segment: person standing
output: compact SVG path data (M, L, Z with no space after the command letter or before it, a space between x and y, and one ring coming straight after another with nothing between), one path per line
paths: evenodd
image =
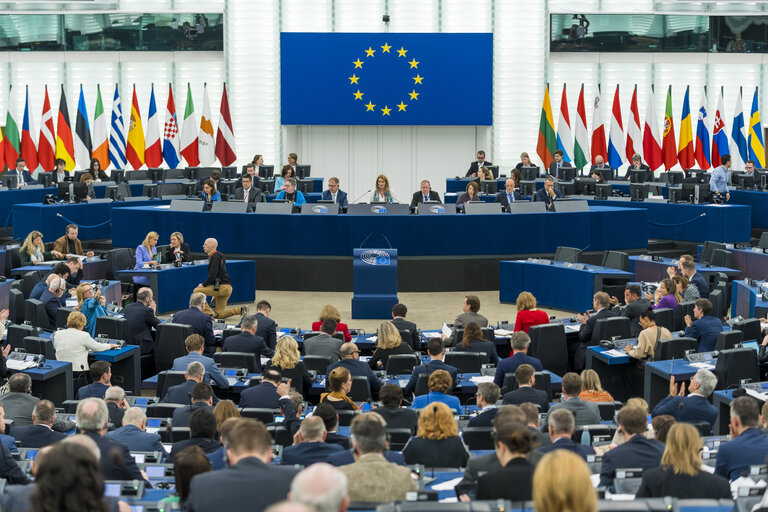
M215 299L215 309L212 311L206 301L204 311L205 313L221 319L230 317L236 315L247 315L247 308L244 306L236 308L227 309L227 302L232 293L231 280L226 271L226 261L224 255L217 251L218 243L216 239L212 238L207 238L202 246L204 251L208 256L209 260L208 269L208 276L205 281L197 286L192 293L202 293Z
M709 184L713 197L717 197L721 199L724 195L726 202L731 198L728 189L728 172L731 166L731 159L730 155L723 155L721 158L721 165L716 168L712 171Z

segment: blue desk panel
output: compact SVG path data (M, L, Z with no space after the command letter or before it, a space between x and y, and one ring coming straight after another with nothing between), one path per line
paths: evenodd
M635 274L636 281L655 282L668 277L666 269L671 266L677 268L677 260L663 257L658 261L654 261L648 257L643 255L635 255L629 257L630 271ZM717 267L709 266L700 263L696 263L697 272L703 274L707 279L710 274L723 272L731 279L738 279L742 276L742 272L738 269L722 267Z
M669 394L669 385L670 377L674 376L679 388L680 381L688 381L696 374L698 368L690 365L684 360L667 360L665 361L659 361L647 362L645 367L644 386L644 397L648 404L651 411L663 398Z
M754 286L750 286L742 280L732 280L731 303L731 317L741 316L744 318L764 317L767 310L768 312L768 302L764 301L762 297L762 290ZM762 287L768 288L768 284L760 283Z
M594 207L589 212L567 213L553 213L432 216L366 216L266 215L201 212L180 212L144 206L114 209L112 213L113 243L115 247L136 247L136 240L143 240L148 228L157 231L163 241L174 231L181 231L191 248L201 247L205 238L215 235L224 254L283 254L351 257L352 251L364 242L367 247L397 247L400 256L427 256L497 254L531 254L554 253L557 246L588 247L590 251L647 247L647 212L643 209Z
M751 225L753 228L768 229L768 192L731 189L729 189L730 197L728 204L746 205L751 207Z
M740 271L742 277L748 277L754 279L768 279L768 253L764 253L763 250L755 248L749 249L741 249L729 248L728 250L732 252L733 266Z

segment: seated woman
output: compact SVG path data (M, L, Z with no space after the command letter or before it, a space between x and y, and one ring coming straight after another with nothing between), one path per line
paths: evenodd
M646 298L653 304L652 309L667 308L676 310L678 305L678 300L675 295L677 291L677 288L673 280L668 278L661 281L653 297L648 293L646 293Z
M281 171L281 175L275 179L274 193L278 193L283 190L285 190L285 184L288 179L291 178L295 179L295 171L293 167L289 165L284 165Z
M419 417L417 432L417 437L411 437L402 452L407 465L421 464L427 467L465 467L469 457L469 452L458 434L458 426L453 416L454 412L446 404L437 402L422 411ZM436 370L436 374L443 370Z
M160 263L156 260L157 250L156 246L160 235L151 230L146 236L143 242L137 246L135 253L136 264L135 262L134 270L143 269L145 265L156 266ZM147 286L149 285L149 278L142 276L136 276L132 278L135 283Z
M21 266L37 265L42 263L47 260L59 259L63 259L64 255L57 251L45 252L42 233L38 231L33 231L28 234L19 250L19 254Z
M77 286L76 290L77 306L77 310L85 316L86 320L85 329L92 337L95 336L95 332L96 318L109 315L106 306L106 298L102 296L100 292L95 292L92 284L86 282Z
M594 487L591 483L591 472L583 457L569 450L559 449L547 453L538 463L534 474L532 494L535 512L597 512L597 494Z
M90 199L95 199L95 192L93 186L93 176L89 173L85 173L80 176L80 182L86 184L87 190L87 195L85 199L87 201Z
M375 187L370 199L370 203L393 203L398 202L395 196L394 190L390 188L389 180L383 173L377 176Z
M184 243L183 235L179 232L175 232L170 235L170 245L165 248L162 252L161 259L161 263L170 263L179 260L177 261L187 262L192 261L188 244Z
M676 287L676 296L680 296L682 300L678 302L691 302L700 299L700 294L696 286L690 286L690 282L687 277L680 275L675 275L672 279Z
M301 360L297 342L293 337L284 334L277 342L275 349L275 353L271 360L266 365L265 370L272 368L279 370L284 378L290 378L292 382L292 386L303 395L306 396L312 385L313 381L312 377Z
M428 394L417 396L413 399L412 408L417 409L430 409L426 406L436 403L443 403L452 408L456 414L463 414L458 397L447 394L453 386L453 381L450 374L444 370L434 370L428 378Z
M399 332L392 322L384 322L378 327L377 342L377 348L368 363L372 369L385 369L390 355L403 354L414 354L413 350L407 342L403 342Z
M581 376L582 386L582 390L578 397L582 400L593 402L613 402L614 400L611 394L603 390L600 381L598 374L593 369L587 369L582 371Z
M221 197L220 192L216 191L216 186L213 180L207 178L203 183L202 187L202 191L200 196L207 204L211 204L216 201L221 201Z
M110 179L102 168L100 162L97 158L93 158L90 163L89 169L89 173L93 179L100 181L109 181Z
M495 177L494 179L493 174L487 167L481 167L478 171L477 177L482 181L485 180L490 180L495 181Z
M506 499L517 501L528 501L532 499L533 478L535 466L527 460L527 455L534 449L535 439L533 432L520 423L510 422L503 422L497 427L494 438L494 444L496 456L502 468L488 472L479 477L477 484L476 500Z
M179 503L183 504L188 498L190 491L190 484L193 477L199 474L212 471L211 462L203 450L200 446L193 445L183 449L174 458L174 478L176 491L170 496L161 501L165 503Z
M312 331L319 331L323 322L327 317L336 320L337 324L336 332L340 332L344 334L344 341L349 343L352 339L347 324L340 322L341 318L339 310L334 305L326 304L321 311L318 321L312 323Z
M301 191L296 190L296 180L292 178L288 178L285 183L285 188L277 194L276 199L279 200L286 200L292 202L296 206L300 206L306 203L306 199Z
M89 370L88 356L89 352L99 352L119 348L119 345L102 343L94 341L89 333L82 331L86 324L86 319L84 315L77 311L70 313L67 319L67 328L54 332L53 341L57 360L70 362L74 372L83 372Z
M480 188L478 183L474 181L467 183L466 192L460 195L457 199L456 204L461 205L467 202L474 201L479 201Z
M590 173L590 178L596 179L598 183L602 184L606 182L605 181L602 171L598 169L592 169Z
M531 167L535 165L531 162L528 152L522 152L520 156L521 161L515 166L515 169L519 171L522 167Z
M54 169L51 171L52 175L52 183L56 184L61 183L70 179L70 174L68 170L66 170L66 160L59 158L57 158L54 163Z
M641 360L653 360L655 355L655 349L659 340L663 340L671 338L672 336L669 330L656 324L654 311L649 309L639 314L638 320L642 329L638 337L638 342L636 347L628 345L624 348L630 357Z
M661 467L644 470L639 490L636 495L637 498L670 496L680 499L732 499L729 481L725 478L702 470L702 442L698 430L692 425L685 423L677 423L671 427L667 436L666 445L661 461Z
M640 408L645 412L646 416L650 415L647 402L642 398L638 397L634 397L627 400L626 405ZM611 443L613 445L618 445L623 444L626 440L621 430L622 429L617 429ZM643 434L647 439L655 439L656 432L653 425L649 423L647 429Z
M457 350L464 352L477 352L483 354L483 363L490 363L496 365L498 361L498 356L494 342L489 341L484 338L482 330L477 322L470 322L465 326L462 340Z
M524 331L525 333L529 332L530 327L537 325L545 324L549 324L549 316L546 312L537 309L537 305L536 298L529 292L524 291L519 294L516 301L517 316L515 321L514 332Z
M329 392L320 394L320 403L327 403L333 406L337 410L350 410L354 411L358 409L357 405L351 399L347 394L351 391L352 383L352 376L347 368L340 366L333 369L327 377Z

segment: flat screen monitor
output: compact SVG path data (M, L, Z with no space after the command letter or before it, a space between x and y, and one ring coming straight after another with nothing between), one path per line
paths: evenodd
M708 183L683 183L682 185L680 197L679 202L699 203L708 203L711 199L711 194Z
M125 171L125 179L130 182L133 181L137 181L150 180L147 170L133 170L131 171Z
M759 189L764 191L768 189L768 170L760 168L755 170L755 181L756 185Z
M608 181L613 180L615 175L615 171L609 167L603 167L605 168L590 170L586 176L590 177L595 171L599 171L602 176L604 181Z
M273 177L274 173L274 165L262 165L258 167L258 176L261 178L269 178Z
M562 246L558 246L554 257L554 261L557 261L569 263L577 263L581 254L582 250L577 248Z
M265 179L260 179L256 184L261 190L265 194L273 194L274 192L275 180L271 178L267 178Z
M683 183L708 183L710 176L705 170L697 169L692 169L688 168L690 169L685 169L685 175Z
M645 183L653 180L649 178L650 171L643 169L629 169L630 183Z
M535 181L529 180L525 180L520 182L519 186L521 195L526 196L533 196L536 192L536 185Z
M118 183L125 181L125 170L123 169L113 169L110 173L110 177L113 182Z
M559 170L557 179L561 181L569 181L573 180L576 176L577 171L575 167L561 167Z
M754 173L748 176L746 173L732 173L732 179L733 185L740 189L754 189L756 184L755 177Z
M214 170L221 170L213 167L196 167L194 173L196 174L191 178L198 181L202 181L206 179L210 178L211 174Z
M522 179L528 181L532 181L540 177L540 171L538 166L521 166L520 170L522 177Z
M495 165L490 165L492 166L486 166L486 167L492 174L495 179L497 179L499 175L499 166Z
M76 170L72 172L73 177L73 181L78 182L80 181L82 175L89 173L89 171L87 170Z
M2 182L3 186L9 189L13 189L18 188L18 175L14 174L15 175L8 175L7 173L2 176Z
M220 193L221 197L223 201L227 201L232 194L233 194L237 183L236 180L223 180L223 179L218 182L217 188Z
M596 183L594 187L595 191L595 199L607 199L612 196L612 185L605 183Z
M154 199L158 198L158 185L154 183L150 183L148 184L144 184L142 194L150 199Z
M163 181L164 177L164 169L160 168L147 168L147 174L148 178L153 182Z
M177 196L181 195L186 197L188 194L188 185L184 183L162 183L158 185L158 196L161 198L171 195Z
M189 173L188 169L165 169L162 175L162 180L164 181L172 179L189 179Z
M579 177L575 179L576 189L576 194L581 195L595 195L595 185L597 184L597 180L595 178Z
M313 186L314 181L310 179L298 178L296 181L296 188L304 194L307 194Z
M562 181L558 180L556 183L556 186L562 196L567 197L575 194L576 186L574 181Z
M51 187L52 185L53 174L49 172L39 172L35 180L44 187Z
M630 183L630 197L632 201L644 201L648 196L650 188L648 184L644 183Z
M480 184L481 188L481 193L490 195L492 194L496 194L498 190L498 182L495 180L482 180Z
M82 201L86 198L88 193L87 186L85 183L77 182L58 183L58 197L63 200L73 202L78 202Z
M302 179L310 177L311 169L311 165L305 164L303 165L297 165L296 168L296 177Z
M237 172L237 168L233 166L229 166L231 167L222 167L221 169L221 173L222 179L237 179L238 177Z
M684 178L684 173L681 171L668 171L662 174L662 181L664 181L670 185L678 185L682 183Z

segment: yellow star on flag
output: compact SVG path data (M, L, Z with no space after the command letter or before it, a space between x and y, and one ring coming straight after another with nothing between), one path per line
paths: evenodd
M373 50L369 45L369 49L365 51L367 55L367 57L373 57L375 52L375 50Z
M407 50L405 50L401 45L401 49L399 50L398 51L399 57L405 57Z
M411 65L411 69L416 68L417 68L418 64L420 63L414 59L408 63Z
M369 100L369 103L365 105L367 109L366 111L374 111L375 104L372 104Z
M354 73L353 76L347 78L351 79L350 80L350 84L358 84L359 77L356 77L356 76Z
M421 93L416 93L414 89L409 95L412 100L418 100L418 95Z
M406 111L406 107L408 106L401 101L401 103L397 105L398 109L398 111Z
M359 60L359 57L357 60L352 63L355 64L355 68L362 68L362 66L363 62Z
M361 93L359 90L359 88L356 93L353 93L354 97L355 95L355 100L362 100L362 97L364 93Z
M417 76L413 78L415 82L415 84L422 84L423 77L420 77L420 76L418 73Z
M389 116L392 109L388 108L385 104L385 107L382 109L380 110L383 112L383 116Z
M391 46L386 43L386 41L384 46L381 46L383 53L390 53Z

